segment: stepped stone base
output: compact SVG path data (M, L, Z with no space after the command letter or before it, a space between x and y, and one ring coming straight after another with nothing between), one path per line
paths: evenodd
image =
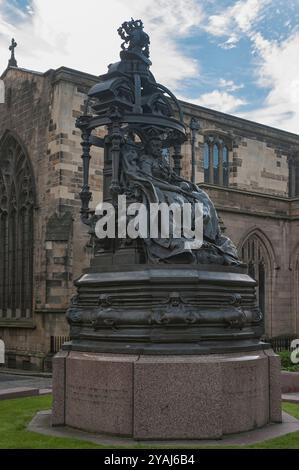
M246 431L263 426L270 422L281 422L281 409L280 360L270 348L252 352L208 355L162 356L109 354L72 351L61 351L55 357L53 363L53 402L52 425L64 425L90 432L131 437L137 440L152 439L203 439L220 438L224 435Z

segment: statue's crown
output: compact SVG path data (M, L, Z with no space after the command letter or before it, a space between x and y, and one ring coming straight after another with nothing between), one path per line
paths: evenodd
M124 22L118 30L118 33L124 32L128 34L137 29L143 29L143 24L142 20L135 20L132 18L131 17L131 21L128 21Z

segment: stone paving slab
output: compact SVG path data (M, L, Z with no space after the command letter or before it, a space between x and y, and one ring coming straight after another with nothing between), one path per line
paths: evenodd
M49 378L53 377L51 372L47 372L30 370L20 369L16 369L4 367L0 365L0 374L7 374L15 376L23 376L38 377Z
M276 424L272 423L260 429L234 435L226 436L218 440L197 440L189 441L185 440L163 441L138 441L138 443L151 446L176 446L192 447L200 445L226 446L243 445L248 445L261 442L288 434L299 430L299 420L283 412L283 423ZM109 446L132 446L137 444L137 442L131 439L106 436L97 434L93 434L66 427L51 427L51 410L38 412L29 424L27 430L50 436L79 439L94 443Z
M39 395L39 389L35 388L25 387L18 387L16 388L12 388L1 390L0 391L0 400L18 398L33 396Z
M52 387L52 379L48 377L40 377L25 375L14 375L1 372L0 375L0 391L12 388L13 389L20 387L21 388L27 387L32 388L43 389L47 388L48 389Z
M32 396L45 395L53 393L51 388L44 389L40 389L27 387L18 387L16 388L10 388L2 390L0 390L0 400L19 398L27 397Z
M287 402L298 404L299 404L299 394L297 391L296 393L292 393L282 394L282 401Z
M45 388L43 389L39 389L39 395L44 395L51 394L52 392L52 388Z
M1 370L0 377L0 400L25 397L32 396L42 395L47 394L52 392L52 380L50 377L30 376L29 374L21 375L17 374L5 373Z

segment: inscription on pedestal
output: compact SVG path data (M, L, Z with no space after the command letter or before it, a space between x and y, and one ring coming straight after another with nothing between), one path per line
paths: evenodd
M128 435L132 435L132 373L133 375L131 362L111 362L96 360L92 357L89 359L81 360L76 357L71 356L67 364L66 412L66 424L75 427L81 427L84 422L84 428L92 432L94 431L111 434Z
M79 403L85 403L83 402L91 403L95 405L114 406L118 406L118 402L122 405L126 404L130 404L131 394L128 390L124 389L116 389L108 388L80 386L74 384L70 384L68 388L68 400L74 400Z

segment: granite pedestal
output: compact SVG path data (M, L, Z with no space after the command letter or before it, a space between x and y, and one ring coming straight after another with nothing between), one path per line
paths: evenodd
M213 439L229 434L247 431L263 426L270 422L281 422L280 393L280 359L269 349L255 351L204 355L174 355L164 356L112 354L71 351L62 351L55 356L53 364L53 392L54 396L52 422L54 426L63 425L87 431L105 434L132 437L137 440L160 439Z

